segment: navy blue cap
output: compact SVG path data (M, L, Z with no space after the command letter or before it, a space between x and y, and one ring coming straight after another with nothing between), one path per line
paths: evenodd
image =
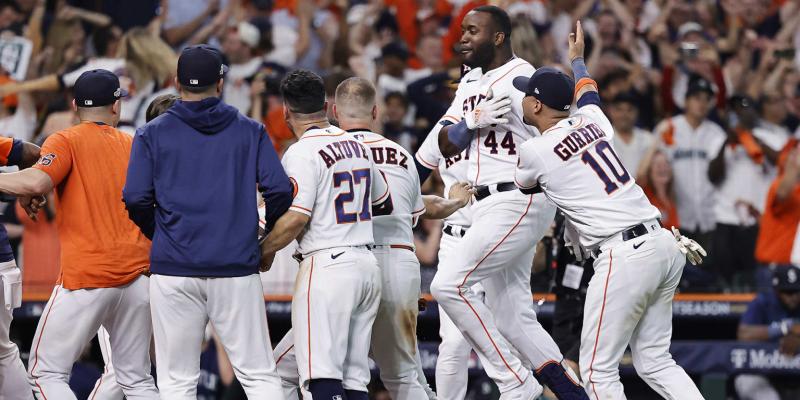
M178 80L181 85L191 87L204 87L212 85L219 81L228 70L228 66L224 65L222 53L217 49L207 45L202 44L185 48L181 53L178 61L177 70Z
M522 76L514 78L513 83L514 87L530 96L533 96L549 107L556 110L565 111L569 109L573 101L573 95L575 84L572 78L557 69L550 67L542 67L534 72L530 78Z
M774 287L779 290L786 291L800 291L800 268L791 264L788 267L778 266L773 273L773 278L772 282Z
M712 83L706 79L701 76L695 74L691 74L689 78L687 86L686 97L692 96L698 93L706 93L711 96L715 96L715 90Z
M113 73L107 70L101 69L97 69L83 72L75 83L73 89L74 96L77 106L82 108L106 106L112 104L119 99L128 95L127 91L120 87L119 78Z

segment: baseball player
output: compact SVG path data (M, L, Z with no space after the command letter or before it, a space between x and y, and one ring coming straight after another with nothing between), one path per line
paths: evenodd
M121 388L116 381L116 377L110 347L110 343L108 331L102 327L97 332L98 341L104 363L103 373L99 379L97 380L93 389L89 396L90 400L121 400L125 397ZM180 97L173 94L165 94L156 97L149 104L146 110L146 122L149 122L169 109Z
M13 309L20 306L22 294L21 287L21 272L16 264L6 231L4 226L0 226L0 289L0 297L3 301L0 311L0 377L0 399L19 399L23 400L32 399L31 390L27 382L25 369L20 359L18 347L9 339L10 324L13 318ZM23 168L31 167L39 158L40 150L38 146L20 140L2 137L0 141L0 165L14 165Z
M381 291L381 274L370 248L373 244L373 215L391 214L392 201L386 181L373 165L369 149L349 133L330 125L327 119L327 103L322 79L311 71L299 70L288 74L281 85L287 123L299 140L285 152L282 162L294 187L294 199L290 208L276 223L262 244L262 269L268 268L275 253L297 237L299 242L298 253L301 260L292 301L292 319L294 347L302 387L310 392L315 399L368 399L367 386L370 380L368 357L372 328L379 306Z
M594 274L590 281L586 299L579 362L586 391L593 399L626 399L618 372L618 364L627 346L631 347L634 365L640 377L665 399L703 399L691 379L674 361L669 353L673 297L688 254L691 262L698 262L703 251L697 244L675 232L675 237L660 226L658 209L652 206L616 154L612 144L614 132L610 122L601 110L596 84L588 75L583 59L583 32L578 21L575 34L570 34L569 53L577 86L568 76L553 68L541 68L529 77L514 78L514 86L525 94L522 104L525 121L538 129L543 135L521 144L519 164L515 174L515 181L523 191L542 190L566 215L569 240L594 255ZM570 117L574 89L578 110Z
M372 131L376 122L375 88L369 81L359 78L350 78L337 86L333 113L341 128L348 131L369 148L374 163L389 184L393 207L391 214L373 216L373 235L376 243L372 250L377 259L382 277L380 306L374 323L370 354L380 369L381 379L393 398L398 400L435 399L435 395L428 385L417 357L416 325L420 290L420 271L419 262L414 253L412 228L419 217L437 219L451 215L470 201L472 193L464 183L455 184L449 200L435 196L422 196L420 187L419 176L410 154L398 144ZM297 375L292 353L286 337L276 346L275 355L287 398L296 392Z
M435 371L438 400L464 400L468 387L468 364L472 349L459 330L439 304L440 328L439 332L441 340L439 345ZM426 180L432 170L437 169L444 184L444 194L449 193L449 189L456 183L467 180L467 162L465 158L469 154L465 151L453 157L444 158L439 150L438 135L444 121L440 120L436 127L430 132L417 151L415 159L418 163L417 167L422 183ZM471 225L471 216L470 207L464 207L445 219L438 254L441 269L442 260L455 256L452 251L456 247ZM485 295L481 285L476 283L471 289L482 299ZM485 370L492 368L492 364L483 359L482 354L477 353ZM506 368L487 374L491 376L506 373Z
M218 50L204 45L183 49L178 61L176 83L182 98L163 114L138 130L133 145L123 197L131 218L153 242L150 287L159 388L163 397L171 399L196 399L203 339L207 324L211 322L249 399L271 399L283 397L268 341L269 336L259 270L258 215L253 188L258 184L267 205L266 222L270 228L291 203L291 185L263 126L245 116L219 99L224 82L225 65ZM123 357L114 353L117 365Z
M21 196L41 195L55 189L58 201L57 224L61 246L61 275L38 325L33 341L28 372L31 386L38 400L76 399L68 385L70 371L86 344L102 326L108 330L112 350L117 356L116 379L128 399L158 399L158 393L150 373L150 337L152 332L148 290L149 242L129 220L120 199L133 138L113 127L119 122L121 100L126 94L115 75L107 70L92 70L82 74L74 86L74 104L82 123L49 136L43 146L41 159L33 168L14 173L0 175L0 191ZM32 213L37 210L36 204L28 205Z
M535 134L523 123L521 104L523 94L512 87L513 77L530 74L535 70L529 63L513 56L510 43L511 25L508 15L499 7L483 6L469 11L462 23L461 52L467 65L474 68L461 79L453 104L444 117L445 123L439 134L439 147L444 157L452 157L468 147L467 179L477 189L476 202L472 207L472 225L453 251L453 256L442 260L431 286L431 292L476 352L481 354L493 366L486 371L498 386L503 399L531 399L537 396L542 388L531 375L531 368L535 369L539 379L546 384L562 399L586 398L577 382L577 377L569 376L562 363L563 358L555 343L536 319L530 286L531 264L535 246L551 223L555 213L555 206L541 194L522 194L511 180L518 156L518 146ZM470 288L479 281L486 292L486 305ZM521 354L521 359L514 356L502 337ZM493 373L504 369L508 374Z

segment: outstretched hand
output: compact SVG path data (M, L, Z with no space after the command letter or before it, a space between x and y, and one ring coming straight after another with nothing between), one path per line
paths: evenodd
M569 45L568 55L570 62L579 57L584 57L584 51L585 47L584 38L584 33L582 29L581 22L577 20L576 25L576 31L573 33L569 33L568 41Z
M465 206L471 202L475 193L476 193L476 189L466 182L457 182L451 186L448 195L448 199L455 200L459 202L461 207Z
M29 217L34 221L38 221L38 211L44 207L47 203L46 197L42 195L36 196L22 196L17 199L20 205Z

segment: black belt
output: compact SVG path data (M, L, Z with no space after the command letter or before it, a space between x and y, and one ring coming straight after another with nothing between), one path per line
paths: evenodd
M504 182L492 185L480 185L475 187L476 192L475 197L477 201L479 201L491 195L492 193L490 189L491 186L496 186L496 193L517 190L518 188L515 183L511 182Z
M640 223L641 224L636 225L621 232L623 242L624 241L628 241L645 235L650 232L644 224ZM595 259L602 251L599 247L591 253Z
M445 225L442 232L450 236L458 237L462 237L466 234L467 230L466 228L453 226L454 225Z

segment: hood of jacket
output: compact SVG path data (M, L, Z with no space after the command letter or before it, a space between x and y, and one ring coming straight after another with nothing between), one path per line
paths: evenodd
M177 101L167 112L176 116L190 126L203 134L215 134L220 132L238 117L238 110L234 107L224 103L218 98L212 97L197 101Z

